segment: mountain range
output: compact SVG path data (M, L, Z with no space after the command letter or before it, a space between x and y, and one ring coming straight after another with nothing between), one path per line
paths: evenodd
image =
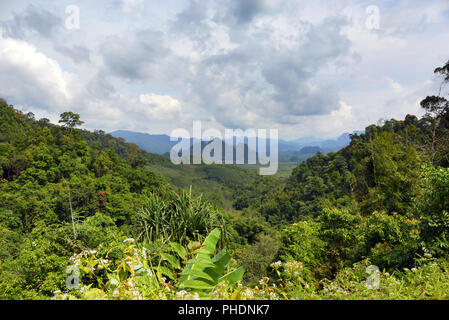
M291 159L295 160L295 157L300 156L308 155L312 156L318 152L324 153L335 152L342 148L350 144L350 133L345 133L334 139L321 139L313 137L303 137L294 141L278 140L278 149L280 156L280 161L287 161L287 159ZM177 141L170 141L170 136L164 134L159 135L123 130L118 130L110 133L113 137L125 139L125 141L134 143L145 151L162 155L168 155L173 146L177 144ZM363 133L363 131L354 131L353 134L358 134ZM269 139L267 139L267 152L269 152ZM203 146L208 143L203 141L202 144ZM248 144L248 140L246 139L244 144ZM191 139L191 146L193 143L193 139ZM246 146L244 150L248 150Z

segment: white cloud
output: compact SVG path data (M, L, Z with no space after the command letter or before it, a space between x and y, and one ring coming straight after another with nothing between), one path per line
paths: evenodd
M172 119L177 117L182 110L181 105L179 101L167 95L159 95L152 93L142 94L139 97L139 102L145 106L145 112L152 118L159 119Z
M34 106L47 109L51 111L57 111L63 106L71 106L74 99L80 88L76 81L76 76L63 71L57 61L49 58L32 45L20 40L5 38L0 32L0 93L3 95L16 101L22 101Z
M144 4L144 0L123 0L122 3L122 7L124 12L129 13L142 8Z
M386 80L390 88L392 89L393 93L398 95L404 92L404 87L398 82L388 77L387 76Z

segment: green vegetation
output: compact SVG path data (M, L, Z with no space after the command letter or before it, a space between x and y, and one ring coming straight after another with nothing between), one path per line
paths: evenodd
M391 120L367 127L364 134L351 136L351 144L337 152L324 155L319 153L296 166L288 179L258 176L254 171L236 166L174 166L165 157L144 152L136 146L99 131L91 132L75 128L82 123L78 115L68 112L61 115L62 127L51 124L47 119L35 120L32 114L23 114L0 99L0 299L448 299L449 292L449 103L441 94L423 99L422 106L428 113L420 119L409 114L403 121ZM449 78L449 63L435 70L445 84Z
M192 193L197 196L202 195L216 205L227 209L232 208L234 200L235 194L243 188L249 188L258 178L258 172L245 167L226 165L173 165L168 158L163 157L166 162L160 163L150 164L151 169L164 176L169 183L179 188L184 189L192 188Z

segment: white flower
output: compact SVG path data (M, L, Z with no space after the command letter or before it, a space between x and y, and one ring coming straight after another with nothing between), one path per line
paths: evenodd
M244 292L245 296L251 299L253 297L253 293L248 287Z
M183 290L179 292L178 291L175 295L177 296L175 297L182 298L187 294L187 291Z
M135 242L135 239L131 238L126 238L128 239L123 240L123 242Z
M288 275L292 274L296 275L300 275L298 271L302 271L303 270L303 266L301 262L295 261L291 262L289 262L285 263L285 270Z
M139 299L142 299L142 297L138 291L134 290L133 292L132 290L132 294Z
M193 294L192 296L192 294L188 294L185 296L185 300L200 300L199 294L197 293Z

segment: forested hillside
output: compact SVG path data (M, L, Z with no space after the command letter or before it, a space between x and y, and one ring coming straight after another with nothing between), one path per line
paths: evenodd
M50 124L46 119L36 121L32 114L23 114L1 99L0 104L0 224L1 228L0 261L0 295L4 298L27 298L53 296L53 291L65 284L65 268L74 253L91 248L97 248L103 244L109 246L130 236L143 239L147 234L151 240L158 239L161 234L181 240L189 239L194 240L201 239L216 226L226 230L225 218L220 210L206 201L193 197L189 191L180 191L166 182L163 177L148 168L153 164L159 164L167 161L164 157L146 153L135 146L100 132L91 133L74 129L70 126L62 127ZM161 217L163 207L158 207L158 212L148 211L156 203L160 205L167 204L167 218ZM177 228L179 233L168 227L168 223ZM181 219L186 219L184 226Z
M238 168L222 166L199 167L214 184L229 191L227 205L209 193L204 196L176 187L152 169L160 167L188 174L193 167L178 169L165 158L145 152L137 147L99 131L93 133L75 128L81 123L77 114L67 113L61 115L62 126L52 125L45 119L36 120L32 114L24 114L0 100L0 299L351 299L426 299L449 298L449 103L441 92L438 96L429 96L420 103L427 113L421 119L409 114L404 120L391 120L367 127L362 135L352 134L350 145L334 153L318 154L297 166L286 182L273 177L258 177ZM434 72L442 78L442 88L449 80L449 62ZM180 175L187 187L193 181Z
M120 138L116 138L100 130L93 132L82 130L80 132L89 145L112 149L119 155L133 161L139 161L148 168L157 173L161 174L167 182L176 187L183 189L187 189L192 188L192 193L197 196L202 195L206 197L213 203L224 208L231 208L236 194L241 188L245 188L252 184L258 179L258 175L254 170L250 170L241 166L217 165L175 165L170 161L169 157L153 153L147 152L139 148L133 143L126 143L124 139ZM129 159L128 154L136 155L136 159Z

